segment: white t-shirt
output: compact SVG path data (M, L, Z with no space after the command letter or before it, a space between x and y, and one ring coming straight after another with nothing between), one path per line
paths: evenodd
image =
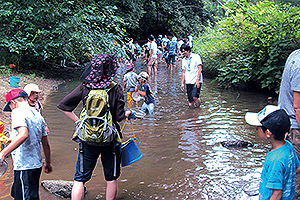
M43 162L42 161L41 142L42 136L48 136L45 127L45 122L43 118L39 112L34 108L29 106L23 106L13 109L11 113L12 125L12 131L11 135L12 141L18 134L16 128L21 127L27 127L28 131L28 138L17 148L11 153L13 161L14 170L23 170L34 169L42 167Z
M157 45L155 41L152 41L150 44L150 53L152 49L153 51L151 57L152 58L157 58Z
M199 55L194 53L191 53L189 59L185 57L182 60L182 70L186 70L185 73L185 83L188 84L195 84L197 78L198 72L198 65L202 65L202 61ZM199 82L202 83L203 83L203 80L202 71L201 74Z

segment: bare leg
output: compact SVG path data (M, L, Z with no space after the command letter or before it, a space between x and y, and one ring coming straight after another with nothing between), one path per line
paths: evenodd
M71 198L73 200L83 200L84 198L84 186L83 182L74 181L72 189Z
M152 66L151 65L147 65L149 77L151 74L151 70Z
M106 200L115 200L117 196L117 192L118 188L117 184L117 180L112 180L114 181L107 181L106 194Z

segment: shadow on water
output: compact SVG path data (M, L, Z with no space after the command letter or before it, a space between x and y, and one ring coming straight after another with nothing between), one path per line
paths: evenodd
M140 143L140 149L144 156L142 160L132 165L123 168L119 183L118 199L225 199L252 199L248 196L243 194L243 186L259 177L264 158L267 152L268 147L267 143L261 142L256 135L255 128L246 124L243 117L247 111L257 111L266 105L267 95L246 92L233 92L220 89L208 79L204 79L204 83L201 92L201 108L189 108L185 92L180 91L181 73L180 67L170 70L160 63L157 77L151 76L150 83L152 89L155 94L155 116L147 116L143 119L133 120L134 132ZM71 137L75 128L74 124L63 115L56 107L59 101L75 87L80 82L71 82L62 85L48 97L44 107L44 115L50 129L50 139L54 172L48 175L43 173L41 180L61 179L66 180L73 180L73 177L77 155L77 144L71 141ZM105 183L100 161L99 163L92 178L87 184L88 191L86 199L105 199ZM247 140L255 143L254 147L244 148L225 148L219 143L228 140ZM41 199L61 199L48 193L42 187L40 191ZM122 85L124 69L119 69L118 74L115 79ZM124 130L124 141L132 135L129 125ZM143 63L136 63L136 73L146 69ZM13 176L12 170L5 176ZM141 101L136 106L141 107Z

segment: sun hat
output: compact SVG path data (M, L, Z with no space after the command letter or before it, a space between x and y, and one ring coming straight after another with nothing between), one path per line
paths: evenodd
M134 68L134 64L132 63L127 63L125 69L127 71L132 70L130 69Z
M270 130L271 132L275 134L276 133L283 134L287 132L290 128L290 121L289 117L285 111L278 106L272 105L268 105L258 113L248 112L246 113L245 118L246 122L251 125L258 126L263 126Z
M22 89L14 89L10 91L6 94L6 104L3 109L3 111L11 112L12 111L10 107L9 106L9 102L14 99L18 97L28 97L27 93Z
M143 78L141 79L147 80L149 78L149 74L148 76L147 72L142 72L138 75L138 79Z
M105 88L110 85L116 73L116 71L118 67L117 62L114 56L113 55L105 54L99 54L95 56L94 56L90 62L88 66L83 73L80 79L84 86L88 88L94 89L98 89Z
M32 84L28 84L24 87L23 91L24 90L27 94L29 97L32 91L36 92L40 92L43 90L40 90L37 84L31 83Z

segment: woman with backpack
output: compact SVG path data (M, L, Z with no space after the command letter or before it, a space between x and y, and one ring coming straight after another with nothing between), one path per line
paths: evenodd
M120 162L121 158L120 151L121 137L122 139L119 122L128 117L128 119L134 118L134 114L129 111L125 111L124 108L125 104L123 90L122 86L113 82L112 80L116 73L118 66L115 58L113 55L99 54L93 57L89 65L85 70L80 78L81 82L79 86L77 87L60 102L57 107L63 111L65 115L75 123L77 127L73 139L74 140L79 142L79 150L72 192L72 200L83 199L84 197L84 185L91 177L99 156L101 155L101 160L105 177L107 183L106 192L106 199L115 199L117 195L117 180L120 175ZM108 127L109 132L116 132L112 142L96 145L92 142L86 142L84 138L81 137L81 131L90 126L91 120L86 120L86 116L82 113L87 113L86 110L86 102L89 96L90 92L97 90L106 90L109 101L107 102L109 110L102 112L111 115L112 123L110 126L105 118L105 123L100 123L99 121L90 129L98 128L99 132ZM81 101L83 102L84 107L79 118L73 111Z

